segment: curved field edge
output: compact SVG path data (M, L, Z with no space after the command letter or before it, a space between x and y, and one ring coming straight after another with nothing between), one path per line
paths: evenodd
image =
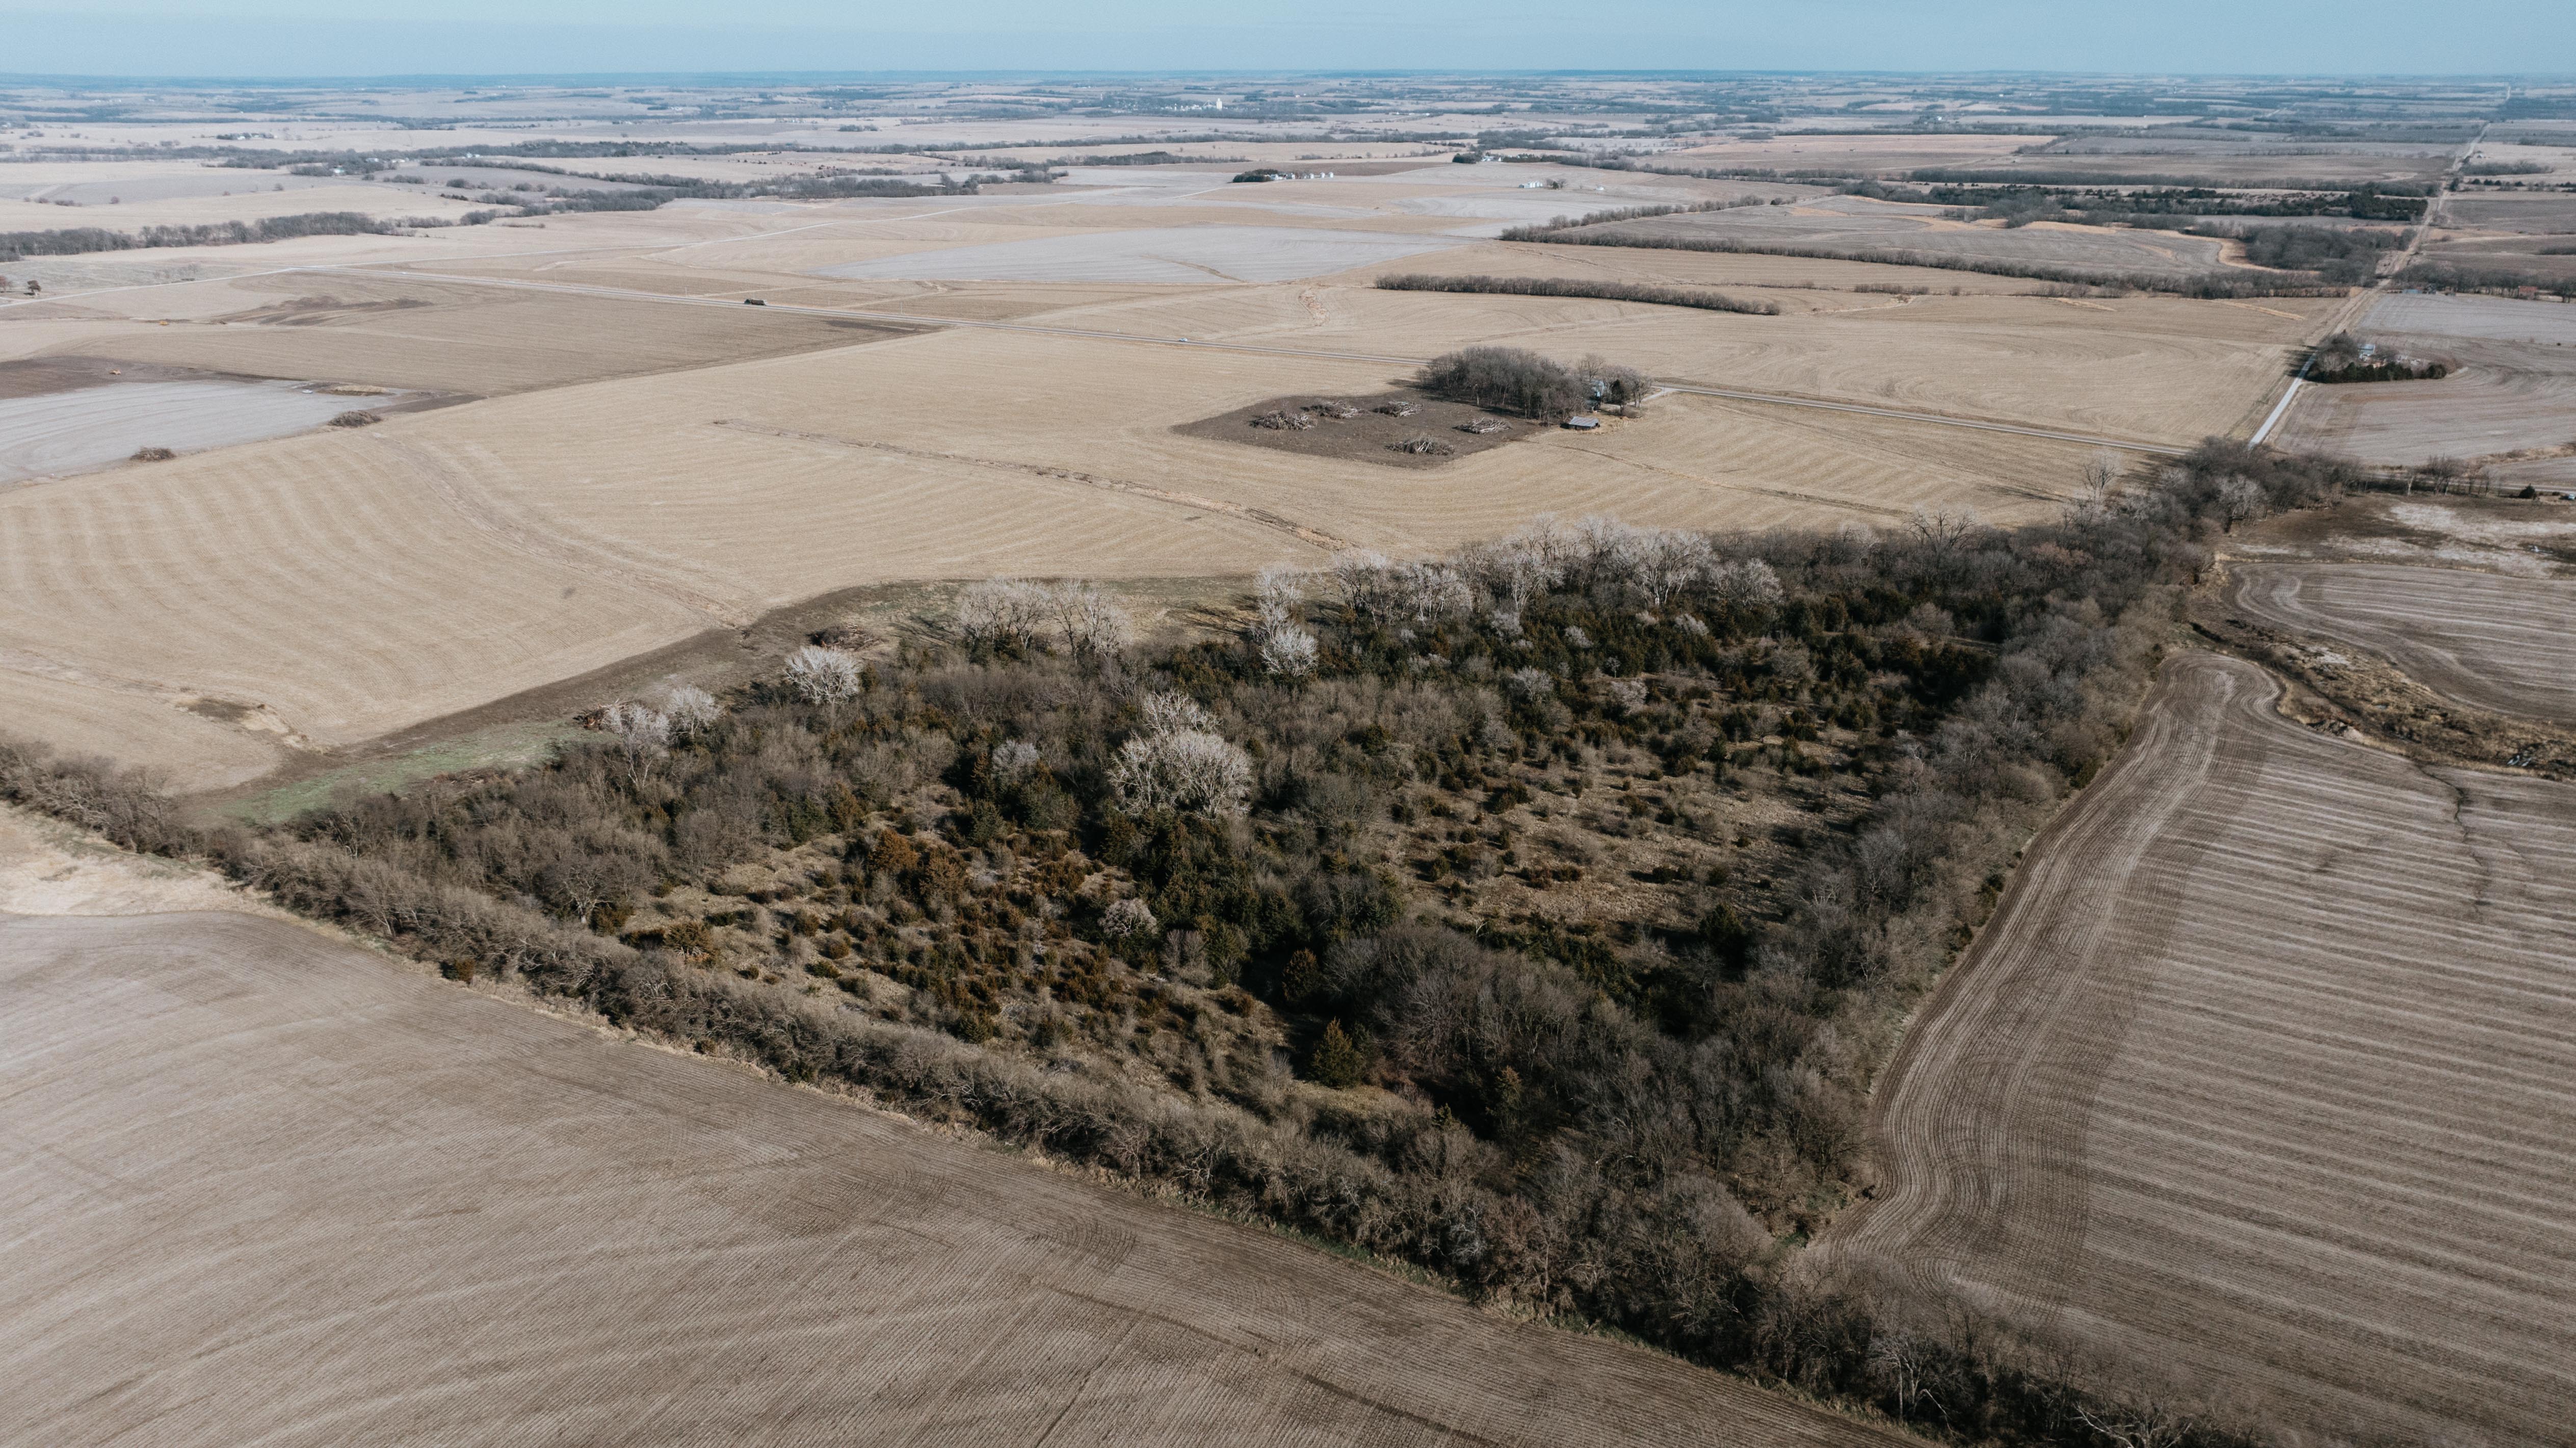
M2364 563L2238 563L2229 600L2240 613L2263 624L2372 651L2439 693L2474 708L2576 726L2576 640L2564 622L2576 614L2576 580L2516 577L2446 568Z
M2561 1442L2576 1346L2568 1133L2576 1124L2576 956L2566 945L2576 913L2576 791L2546 781L2423 767L2277 719L2278 684L2247 663L2192 653L2170 663L2131 747L2041 840L1979 941L1891 1063L1873 1123L1893 1189L1829 1233L1824 1255L1853 1270L1886 1272L1938 1300L1965 1294L2042 1333L2165 1367L2176 1379L2316 1429Z

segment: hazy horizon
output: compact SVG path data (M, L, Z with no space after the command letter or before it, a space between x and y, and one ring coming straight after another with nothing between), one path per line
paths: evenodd
M918 7L822 7L805 0L743 0L726 26L697 24L704 11L669 0L561 0L538 6L393 0L363 20L320 0L221 0L179 8L146 0L102 0L79 11L0 6L10 39L7 75L44 78L315 79L931 73L935 75L1363 71L1819 72L2521 78L2533 57L2576 55L2576 8L2527 0L2478 0L2450 8L2433 28L2417 7L2370 0L2335 8L2190 0L2150 10L2092 0L2061 5L2009 0L1938 9L1896 0L1814 0L1795 7L1643 0L1603 26L1522 0L1485 4L1427 0L1391 20L1382 9L1293 7L1273 0L1234 8L1221 22L1178 0L1124 0L1085 8L1081 22L1033 0L961 0L927 21Z

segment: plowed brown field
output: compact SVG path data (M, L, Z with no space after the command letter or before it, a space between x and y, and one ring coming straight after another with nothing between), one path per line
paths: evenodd
M1970 956L1953 974L1890 1068L1874 1129L1893 1171L1891 1192L1838 1227L1830 1250L1869 1255L2126 1358L2161 1363L2300 1426L2402 1441L2569 1443L2576 1390L2576 789L2532 779L2438 770L2302 730L2275 715L2276 685L2250 664L2189 653L2172 660L2128 749L2041 841Z
M2240 567L2231 605L2247 618L2298 633L2345 642L2379 653L2425 685L2467 703L2495 711L2576 724L2576 581L2512 578L2460 570L2368 564L2260 564Z
M817 1095L630 1043L412 974L291 922L202 910L116 917L0 915L0 1211L9 1225L0 1271L0 1441L64 1448L101 1444L1570 1444L1866 1445L1898 1439L1641 1350L1504 1319L1288 1240L1066 1177Z

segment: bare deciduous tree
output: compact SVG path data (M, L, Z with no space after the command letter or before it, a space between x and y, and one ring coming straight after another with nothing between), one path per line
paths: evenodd
M1335 555L1331 567L1331 577L1346 607L1357 613L1373 615L1381 611L1379 602L1386 590L1389 561L1383 554L1363 549L1353 549Z
M1901 1329L1873 1334L1866 1359L1867 1370L1894 1401L1900 1422L1909 1422L1916 1408L1928 1402L1947 1420L1947 1411L1930 1389L1933 1367L1929 1345L1912 1332Z
M1252 779L1250 759L1241 748L1206 730L1185 728L1133 737L1124 744L1109 768L1109 785L1121 809L1131 813L1151 813L1165 810L1217 817L1240 816L1247 811Z
M816 645L806 645L787 657L785 668L786 680L799 696L809 703L829 705L841 703L856 697L860 690L861 675L857 658L845 652Z
M1157 734L1185 730L1212 732L1216 729L1216 720L1189 695L1165 691L1147 696L1138 704L1143 720L1142 734Z
M1305 573L1282 566L1274 565L1262 569L1256 576L1254 588L1255 609L1261 623L1267 626L1282 625L1292 620L1303 601Z
M1659 611L1678 593L1708 579L1717 567L1711 544L1704 535L1678 530L1647 530L1632 541L1632 586L1651 609Z
M1014 579L994 579L973 584L960 591L955 606L955 621L959 636L968 646L1001 650L1026 649L1035 645L1040 631L1057 612L1052 589Z
M1121 652L1133 642L1135 632L1132 619L1123 607L1092 583L1069 584L1045 592L1069 653L1079 659L1096 660Z
M627 765L631 781L639 783L649 773L652 763L665 755L674 732L673 721L669 715L634 702L620 702L606 707L600 714L601 728L615 738L620 753Z
M2261 517L2268 509L2268 496L2260 485L2245 477L2232 475L2219 481L2215 495L2223 532L2231 532L2238 523Z
M1777 605L1785 595L1775 571L1761 559L1747 559L1720 565L1711 571L1709 583L1712 594L1723 604L1736 609L1768 608Z
M1035 745L1025 740L1005 740L993 748L990 758L990 775L998 783L1007 787L1022 783L1036 773L1043 764L1041 753Z
M707 691L693 686L681 685L670 689L664 700L663 711L668 718L675 737L686 737L711 727L722 715L722 709Z
M1964 540L1983 526L1979 516L1970 508L1945 506L1935 510L1918 505L1913 511L1909 526L1924 542L1943 552L1955 550Z
M1284 622L1276 627L1261 626L1255 638L1263 668L1271 674L1289 678L1300 678L1312 673L1316 667L1320 651L1319 642L1315 634L1297 625Z
M2085 1425L2121 1448L2174 1448L2187 1437L2191 1426L2188 1420L2153 1401L2102 1410L2079 1409L2076 1415Z

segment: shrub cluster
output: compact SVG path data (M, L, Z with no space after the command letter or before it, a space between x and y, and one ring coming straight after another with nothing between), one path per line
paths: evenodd
M2404 245L2403 233L2365 228L2348 229L2300 226L2273 226L2222 231L2204 230L2197 234L2230 235L2244 242L2248 261L2267 268L2313 272L2332 282L2356 285L2374 278L2381 253Z
M2440 361L2416 358L2374 347L2365 350L2365 344L2348 332L2339 331L2325 339L2312 354L2305 374L2310 381L2330 384L2422 380L2436 380L2448 375L2448 367Z
M1635 369L1594 357L1571 366L1523 349L1482 345L1444 354L1423 365L1413 384L1425 393L1495 411L1555 422L1600 404L1623 405L1642 399L1652 387L1649 379Z

